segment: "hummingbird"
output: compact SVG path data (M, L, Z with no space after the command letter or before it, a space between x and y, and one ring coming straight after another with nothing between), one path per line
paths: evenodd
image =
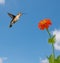
M10 13L7 14L12 18L12 19L9 26L11 28L13 24L15 24L19 19L22 15L23 13L21 13L21 12L16 15L16 16Z

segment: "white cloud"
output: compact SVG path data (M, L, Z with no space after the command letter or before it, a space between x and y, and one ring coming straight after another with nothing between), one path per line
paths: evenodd
M3 63L3 59L1 57L0 59L0 63Z
M7 57L0 57L0 63L3 63L4 60L7 60Z
M3 60L7 60L9 58L7 57L3 57Z
M49 63L48 59L40 59L40 63Z
M0 0L0 4L5 4L5 0Z
M60 50L60 30L56 30L56 28L53 32L53 35L56 35L56 41L54 45L54 46L56 50Z

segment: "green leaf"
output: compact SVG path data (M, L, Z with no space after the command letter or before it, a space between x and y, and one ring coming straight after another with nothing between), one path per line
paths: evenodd
M52 54L48 57L49 63L54 63L54 55Z
M52 37L48 39L48 43L52 44L53 43L54 44L56 40L55 37L55 35L52 36Z
M58 56L55 60L54 58L54 63L60 63L60 56Z
M54 63L58 63L57 59L54 59Z
M60 63L60 56L58 56L57 59L57 63Z

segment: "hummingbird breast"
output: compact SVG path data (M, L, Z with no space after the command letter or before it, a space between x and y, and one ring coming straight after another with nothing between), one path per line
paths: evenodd
M13 22L17 22L15 21L19 20L19 16L18 15L14 18Z

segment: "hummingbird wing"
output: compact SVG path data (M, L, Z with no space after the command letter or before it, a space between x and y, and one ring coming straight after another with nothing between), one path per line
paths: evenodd
M13 23L13 19L12 19L9 25L10 29L12 27Z
M15 15L14 15L10 13L7 14L13 19L14 17L15 19Z

